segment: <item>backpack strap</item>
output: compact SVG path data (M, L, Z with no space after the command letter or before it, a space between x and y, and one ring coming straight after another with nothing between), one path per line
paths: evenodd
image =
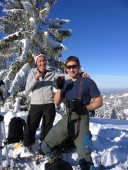
M82 93L83 81L82 77L80 77L79 92L78 95L78 100L80 100L81 102L82 98Z
M74 140L78 137L80 131L80 127L81 117L79 112L78 115L79 115L76 121L75 120L71 120L71 114L69 110L68 111L68 133L70 138ZM80 78L80 82L79 86L78 99L80 101L82 101L82 94L83 80L81 76ZM73 136L71 135L72 131L71 130L71 133L69 129L73 127L74 129L74 135Z

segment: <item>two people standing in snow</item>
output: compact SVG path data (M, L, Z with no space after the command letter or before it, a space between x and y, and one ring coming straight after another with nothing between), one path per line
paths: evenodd
M89 130L89 110L94 110L102 106L103 105L103 101L99 90L96 84L93 80L88 78L84 78L79 75L80 67L80 62L78 58L74 56L69 56L66 61L65 66L67 73L71 76L71 80L66 81L65 82L63 77L58 79L57 81L57 85L58 89L57 92L54 97L54 102L56 106L60 104L63 100L66 106L66 114L63 115L61 120L54 126L52 128L46 136L43 141L41 145L41 148L44 154L48 156L50 160L58 160L60 159L55 159L60 157L59 153L55 150L56 146L63 142L66 138L70 137L74 142L76 146L78 155L79 157L79 164L82 170L93 170L95 169L92 161L91 154L91 134ZM90 103L92 99L93 103Z
M35 63L37 66L37 68L32 68L29 73L27 78L25 90L27 94L32 91L31 99L30 108L27 118L27 122L26 131L24 137L24 146L27 147L31 147L35 142L35 137L36 131L39 126L39 125L42 118L42 124L41 128L40 141L44 141L43 140L51 128L52 128L55 117L55 109L54 100L53 87L55 86L58 75L53 71L47 69L47 60L45 55L39 52L34 57ZM64 76L68 79L71 79L69 75Z

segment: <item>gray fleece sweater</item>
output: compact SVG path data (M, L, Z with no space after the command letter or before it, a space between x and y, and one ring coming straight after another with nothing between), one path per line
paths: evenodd
M32 68L29 73L27 78L25 90L26 94L27 94L31 91L32 91L31 100L31 104L36 104L36 105L53 103L54 101L53 87L56 86L56 80L59 75L60 77L60 74L55 74L55 72L50 70L47 70L45 75L44 77L40 77L37 81L35 78L35 74L39 71L38 70L37 68ZM66 80L71 79L67 73L66 75Z

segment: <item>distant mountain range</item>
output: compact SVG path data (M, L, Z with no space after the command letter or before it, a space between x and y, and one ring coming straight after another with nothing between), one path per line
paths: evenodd
M128 92L128 88L107 88L109 89L105 88L101 88L100 90L102 94L109 94L114 93L112 94L119 93L127 93Z
M128 89L102 89L101 92L103 99L103 106L100 108L96 110L96 112L95 116L97 117L106 118L115 119L128 120Z

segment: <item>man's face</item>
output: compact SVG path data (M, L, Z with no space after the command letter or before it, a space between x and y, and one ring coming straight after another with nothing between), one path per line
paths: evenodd
M73 78L77 78L78 77L80 68L75 61L71 61L67 63L66 66L66 72Z
M44 57L46 56L41 55L43 56L40 56L37 60L36 64L40 70L46 70L47 62L46 58Z

